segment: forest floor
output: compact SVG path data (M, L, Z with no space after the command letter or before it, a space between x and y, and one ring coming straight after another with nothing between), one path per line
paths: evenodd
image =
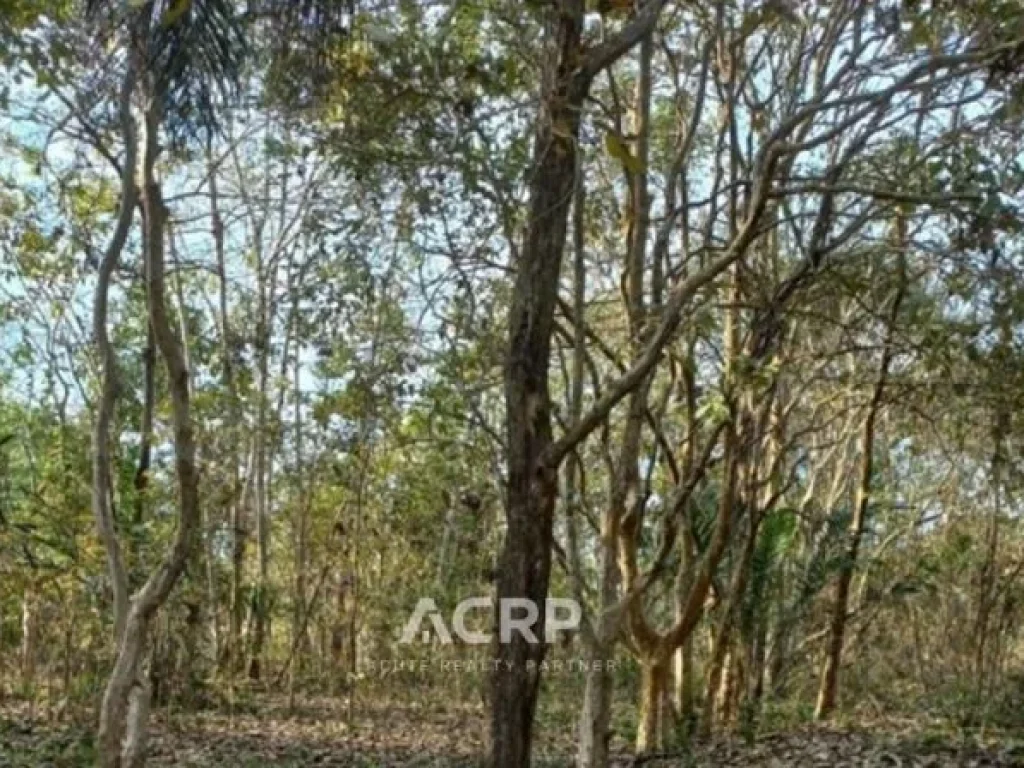
M276 698L250 702L243 714L159 712L153 727L149 765L161 768L243 768L321 766L372 768L407 766L450 768L482 765L486 722L481 707L427 706L408 701L369 706L362 702L357 710L330 701L304 702L300 715L288 715L285 702ZM615 766L710 768L782 768L789 766L853 768L968 768L1024 766L1024 739L989 737L981 747L978 738L953 738L906 724L852 729L803 727L763 736L751 744L733 740L696 745L688 754L672 753L639 761L624 753L615 758ZM81 768L94 762L88 727L28 718L23 708L0 707L0 768ZM549 727L541 729L535 766L571 766L571 729L558 734Z

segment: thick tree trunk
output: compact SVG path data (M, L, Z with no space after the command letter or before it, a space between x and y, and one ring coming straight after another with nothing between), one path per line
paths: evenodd
M128 768L126 745L136 749L141 737L140 732L146 725L136 717L132 723L134 744L129 745L125 739L129 725L128 718L133 688L142 685L141 665L149 629L149 619L145 617L133 606L126 623L112 672L102 699L99 731L97 741L100 763L103 768Z
M830 627L828 648L816 706L815 717L820 720L830 718L836 706L838 686L838 676L845 636L849 591L852 574L845 573L846 567L840 575L836 587L833 610ZM859 533L855 534L859 540Z
M694 704L695 670L692 637L687 639L675 653L673 667L674 674L673 679L674 684L673 695L674 703L682 723L691 723L694 716Z
M125 742L123 753L123 768L141 768L145 763L148 738L148 722L151 700L151 691L147 684L144 680L138 680L130 693Z
M557 490L557 468L546 463L545 453L552 441L548 368L560 269L566 238L568 209L573 195L580 114L588 85L573 74L579 62L584 9L582 2L567 2L561 7L554 39L556 53L543 94L534 143L535 166L526 236L517 266L509 318L509 344L505 374L505 392L508 445L507 531L500 563L497 588L499 611L501 600L527 597L539 608L540 617L533 633L543 639L543 602L548 595L554 507ZM492 693L492 762L495 768L521 768L529 765L533 722L545 645L530 643L518 632L505 642L497 641Z
M722 621L715 636L711 656L708 667L708 679L702 714L700 719L699 730L701 738L707 738L711 736L714 730L714 723L716 712L721 703L721 692L723 680L731 639L731 626Z
M745 688L745 682L747 671L744 650L740 642L735 642L730 655L730 663L727 669L727 675L724 693L724 702L720 722L726 727L734 730L737 724L740 711L741 701Z
M641 682L640 705L636 743L636 752L641 755L663 749L667 735L665 726L668 721L668 664L666 659L643 660L641 667Z
M552 432L548 369L560 271L567 231L567 220L576 172L578 135L582 108L592 77L627 51L651 29L664 0L652 0L619 35L597 48L586 50L581 40L585 10L584 0L561 0L555 9L534 140L534 163L524 243L517 260L509 316L509 341L505 369L507 452L506 538L500 562L497 609L508 598L530 599L540 614L533 634L543 640L544 601L548 591L558 466L563 455L550 455ZM530 643L517 632L506 642L498 642L492 684L492 764L505 768L529 766L532 728L544 651L543 642ZM576 425L583 430L594 428L589 423Z

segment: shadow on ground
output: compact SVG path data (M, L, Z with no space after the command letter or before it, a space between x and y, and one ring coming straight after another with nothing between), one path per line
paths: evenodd
M250 701L246 708L196 714L161 711L154 722L148 765L161 768L244 768L324 766L379 768L427 766L466 768L484 765L486 719L481 708L451 706L447 709L412 702L356 704L328 700L304 702L300 710L290 712L281 702L269 699ZM878 727L870 730L803 728L764 736L751 745L732 740L699 745L690 750L637 758L623 753L615 758L614 766L701 768L998 768L1024 765L1024 742L1008 737L989 739L983 747L976 738L957 739L907 728ZM86 723L54 725L27 719L21 710L0 710L0 768L81 768L95 764L91 730ZM542 733L534 763L539 768L571 765L571 733Z

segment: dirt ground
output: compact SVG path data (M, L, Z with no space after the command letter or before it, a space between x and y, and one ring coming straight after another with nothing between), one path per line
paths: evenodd
M161 711L154 722L149 765L164 768L238 768L320 766L379 768L395 766L481 766L485 747L486 723L482 709L452 706L442 709L409 701L357 707L334 701L304 702L300 714L289 713L283 700L250 701L244 711L191 714ZM1024 741L1007 737L969 738L943 736L907 725L869 729L828 729L809 727L763 736L751 745L732 740L696 745L691 751L652 756L639 760L623 752L615 758L615 766L710 768L783 768L787 766L881 768L967 768L1024 766ZM0 768L44 767L69 768L91 765L95 757L87 723L54 725L28 718L23 709L0 710ZM541 728L535 762L537 766L571 766L571 728Z

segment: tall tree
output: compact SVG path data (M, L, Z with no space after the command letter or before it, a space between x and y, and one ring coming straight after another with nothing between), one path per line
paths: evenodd
M562 456L552 457L551 401L548 378L553 324L570 207L577 171L580 116L592 79L652 30L664 2L649 0L618 35L596 48L588 49L582 40L585 11L583 0L561 0L549 13L541 102L534 129L534 165L523 243L517 260L509 316L509 342L505 372L505 388L508 476L506 511L508 527L498 572L499 622L504 601L526 598L540 609L548 595L557 475ZM545 649L543 641L531 644L519 633L497 647L492 699L492 761L495 766L529 766L534 716ZM535 632L541 640L544 636L543 610Z

